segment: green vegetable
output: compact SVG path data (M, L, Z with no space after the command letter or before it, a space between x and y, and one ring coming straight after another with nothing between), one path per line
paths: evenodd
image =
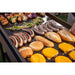
M8 30L14 30L12 31L16 30L12 27L13 28L5 28Z
M29 27L30 27L34 26L30 23L25 24Z
M39 24L45 21L40 17L33 19L33 21L32 22L38 25Z
M41 17L38 17L38 19L43 20Z
M5 28L8 30L19 30L25 28L25 26L14 26L10 28Z
M40 22L38 21L34 24L38 25Z
M28 28L26 27L30 28L34 26L34 25L38 25L43 22L45 21L40 17L38 17L34 19L29 23L23 23L23 25L21 26L16 26L16 25L10 28L6 28L6 29L11 30L19 30L24 28ZM9 20L12 22L12 19L16 17L14 17ZM17 18L16 19L17 21Z
M12 18L10 18L10 22L12 22Z

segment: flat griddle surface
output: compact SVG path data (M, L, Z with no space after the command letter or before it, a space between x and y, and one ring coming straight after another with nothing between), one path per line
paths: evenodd
M10 23L8 25L3 27L8 36L11 35L12 35L16 32L19 32L23 30L19 30L17 31L18 30L13 31L5 29L8 27L11 27L15 25ZM63 54L65 53L59 49L58 46L60 43L55 43L54 41L54 48L58 50L59 54L59 55L63 55L68 57L69 58L74 62L68 55L68 52L67 54ZM34 41L35 41L35 36L37 35L39 35L35 33L35 35L32 39L32 41L31 42L24 45L22 46L29 46L30 43ZM45 57L47 62L55 62L54 59L56 56L54 57L53 58L49 60ZM24 23L22 22L20 22L16 25L20 26ZM42 50L38 52L33 51L35 52L32 53L36 54L34 53L38 53L42 54ZM65 30L70 30L68 28L64 27ZM29 22L33 19L31 19L26 22ZM70 42L62 41L63 42L69 43ZM28 62L30 62L26 59L28 58L24 59ZM73 43L70 44L75 45ZM44 37L46 38L47 37L43 36ZM19 49L18 47L17 51ZM45 46L44 48L46 48ZM32 28L31 27L31 29L32 29ZM41 36L41 35L40 34L40 36ZM48 39L49 38L47 38L47 39ZM52 42L53 42L53 41L52 40ZM15 47L15 46L14 45L14 47Z

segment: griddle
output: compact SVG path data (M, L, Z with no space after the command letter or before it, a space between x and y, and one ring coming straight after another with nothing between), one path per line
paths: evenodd
M16 30L15 31L8 30L5 28L13 26L15 25L10 23L7 26L2 26L2 25L0 25L0 29L1 29L1 34L3 38L3 40L6 40L4 42L1 42L4 48L7 49L7 46L9 51L6 50L6 52L9 52L7 53L10 59L10 61L12 61L12 62L31 62L28 60L28 58L25 59L20 54L18 50L20 48L16 49L12 42L11 41L8 37L9 35L13 35L15 32L19 32L23 30L19 30L19 31ZM69 30L71 28L71 25L68 24L69 24L63 21L62 20L50 14L50 13L46 13L47 18L48 17L48 21L49 19L52 19L64 26L65 30ZM68 55L69 52L67 54L64 54L64 52L59 49L58 46L60 43L59 44L54 42L54 44L55 46L53 47L59 51L59 54L58 55L63 55L66 56L71 59L74 62ZM35 33L35 36L32 38L32 41L30 43L28 43L22 46L29 46L30 43L32 42L35 41L35 37L36 35L39 35ZM49 60L45 56L47 62L56 62L54 60L56 56ZM33 52L35 54L35 53L39 53L42 54L42 50L38 52L36 52L35 51ZM19 26L23 24L23 22L20 22L17 24ZM30 22L33 19L30 19L27 22ZM62 41L63 42L69 43L70 42ZM74 45L74 43L71 43L72 45ZM46 38L45 36L42 36ZM7 45L6 47L5 45ZM44 47L45 49L46 47ZM12 57L13 57L13 60ZM10 54L11 53L11 55ZM13 55L11 56L11 55ZM48 39L48 38L47 39ZM53 41L52 41L53 42ZM4 44L4 45L3 44Z

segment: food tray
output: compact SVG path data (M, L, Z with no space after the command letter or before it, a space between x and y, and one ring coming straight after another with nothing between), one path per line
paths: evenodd
M16 32L20 32L18 31L14 31L6 30L6 27L10 27L11 25L11 24L10 22L7 26L3 26L1 25L3 31L1 32L3 32L5 37L3 38L8 40L6 41L10 42L7 44L10 44L9 47L11 46L12 47L12 52L13 50L14 51L13 53L14 55L16 58L17 58L15 55L16 54L18 56L17 62L19 60L20 61L24 62L23 61L29 62L26 57L26 59L25 59L22 57L18 51L19 47L17 50L14 46L14 44L13 46L11 41L10 41L8 37L10 35L12 35ZM47 15L48 19L52 19L63 25L65 28L65 30L69 30L71 27L69 24L54 16L48 13L46 13L46 17ZM67 55L69 54L64 54L58 47L58 43L55 43L54 41L54 48L58 50L59 51L59 55L63 55L68 57L71 58ZM55 62L54 59L56 57L53 57L53 58L49 60L45 57L47 62ZM34 52L34 54L37 53L43 54L41 52L42 50L38 52ZM33 37L31 42L34 41L35 41L35 37L34 39L35 36ZM25 44L27 45L22 45L25 46L29 46L29 43ZM17 24L20 25L23 23L21 22L19 23ZM33 19L31 19L27 22L29 22ZM37 34L35 33L35 35L39 35ZM75 45L73 43L70 44ZM13 23L12 26L14 25ZM64 42L66 41L61 41ZM74 62L73 59L72 61ZM44 35L43 37L45 37ZM21 29L21 31L22 31L22 30ZM7 36L5 36L5 35L6 35ZM53 42L53 41L52 40L52 42ZM60 44L60 43L59 42L59 44ZM44 48L45 48L45 47L44 46ZM14 54L14 53L15 52L15 54ZM21 59L22 60L20 60L20 59ZM11 49L11 48L10 48L10 49Z

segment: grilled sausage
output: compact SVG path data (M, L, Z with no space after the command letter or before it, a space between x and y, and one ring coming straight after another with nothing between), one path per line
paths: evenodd
M30 32L30 36L33 37L34 37L34 31L33 30L28 28L25 28L21 30L28 32L29 34Z
M50 28L54 31L59 31L59 29L54 27L49 23L47 23L49 28Z
M39 30L36 25L33 27L33 29L37 34L44 35L45 33Z
M22 45L23 47L23 40L19 34L17 33L16 33L12 36L16 37L17 41L18 40L20 48Z
M43 29L43 24L41 24L37 27L40 27L38 28L44 32L48 32L47 31L44 27Z
M9 36L9 37L12 41L14 44L17 49L18 47L18 43L17 39L13 36Z
M31 42L31 36L26 32L22 32L26 37L28 42Z
M62 29L65 27L59 25L62 25L57 22L53 20L51 20L48 22L52 24L51 25L55 27L55 28Z
M64 28L63 26L59 26L56 24L52 24L52 26L54 26L56 28L60 29L60 30Z
M43 25L45 29L49 32L54 31L46 25L48 24L46 23Z
M21 32L19 32L19 33L23 39L23 43L26 44L27 43L27 39L25 35Z

